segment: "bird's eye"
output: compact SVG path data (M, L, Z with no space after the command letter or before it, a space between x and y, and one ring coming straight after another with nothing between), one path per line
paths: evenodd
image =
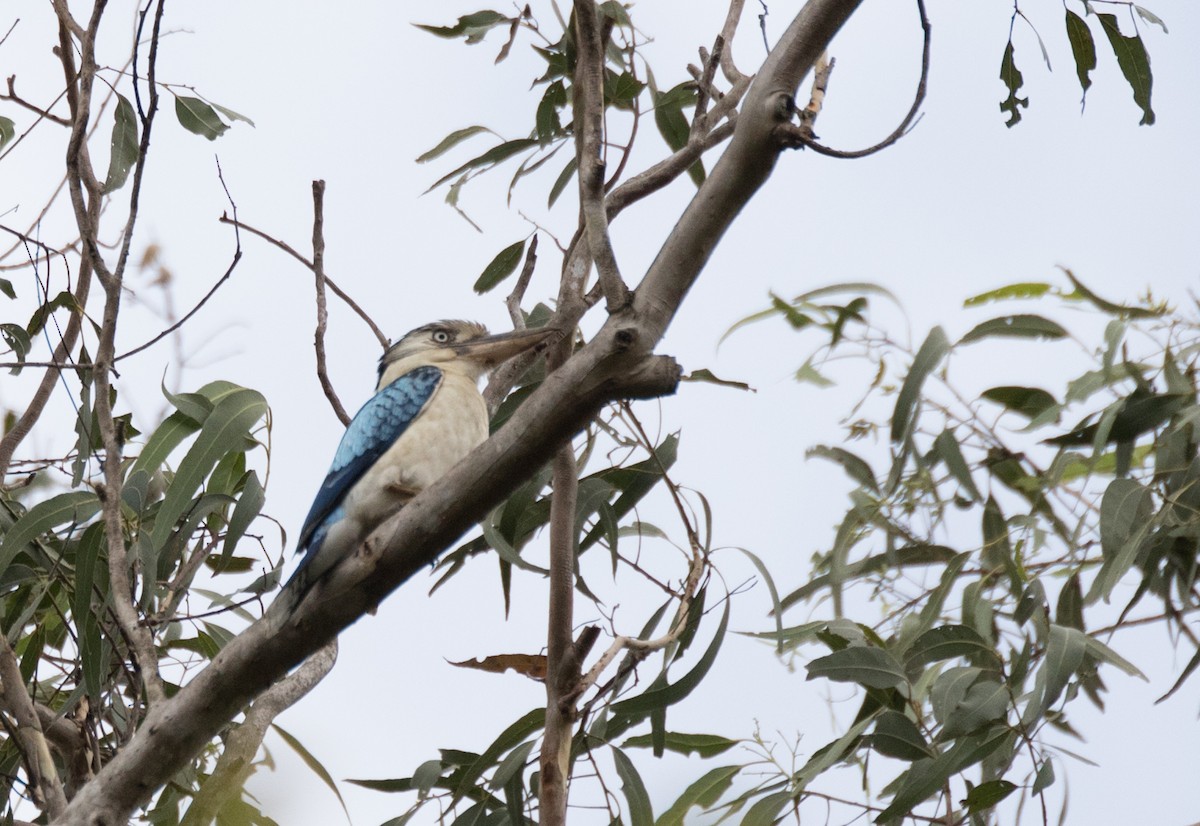
M451 339L450 333L444 330L436 330L432 333L431 337L434 342L440 344L448 343Z

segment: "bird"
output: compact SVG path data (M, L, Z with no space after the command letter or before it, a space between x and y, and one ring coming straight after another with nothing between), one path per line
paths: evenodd
M377 390L352 419L339 444L330 467L305 519L296 548L303 556L288 584L299 598L344 558L352 554L371 532L423 489L435 481L488 437L487 407L478 387L479 381L494 367L559 335L557 330L544 328L491 335L483 324L461 320L443 320L415 328L389 347L379 361Z

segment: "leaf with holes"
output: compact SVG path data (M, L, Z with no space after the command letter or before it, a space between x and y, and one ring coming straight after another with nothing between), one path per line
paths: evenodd
M1008 97L1000 103L1001 112L1007 112L1009 116L1005 126L1011 128L1021 121L1020 108L1028 108L1028 99L1016 96L1023 85L1023 76L1016 66L1014 58L1014 48L1010 39L1003 54L999 77L1003 82L1008 91Z

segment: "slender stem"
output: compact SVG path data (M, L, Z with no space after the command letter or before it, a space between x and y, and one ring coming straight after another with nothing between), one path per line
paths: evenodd
M312 236L313 250L312 270L315 278L317 320L314 341L317 373L320 384L335 414L345 427L350 424L351 418L340 401L328 375L326 360L325 337L328 318L325 287L326 279L324 271L323 202L325 187L325 180L314 180L312 184L314 215Z
M564 826L569 788L572 730L576 718L575 689L579 679L579 663L572 640L575 554L575 518L578 483L577 470L573 446L567 443L556 452L553 464L553 495L550 519L550 560L546 690L547 694L546 723L540 761L540 823L544 826Z

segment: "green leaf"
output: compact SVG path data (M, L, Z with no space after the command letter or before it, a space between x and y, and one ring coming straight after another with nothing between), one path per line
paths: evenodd
M1149 683L1148 677L1130 662L1122 657L1110 647L1096 638L1089 636L1086 642L1087 651L1089 655L1097 660L1114 665L1130 676L1137 677Z
M972 500L977 502L982 500L981 494L975 484L954 432L950 429L945 429L934 441L933 450L945 464L950 473Z
M1052 290L1052 284L1038 282L1021 282L1005 286L976 295L965 300L963 306L968 307L976 306L995 301L1003 300L1039 298Z
M478 295L488 292L514 272L520 263L525 247L525 240L521 240L507 247L497 254L486 267L475 283L473 289Z
M1169 309L1165 304L1152 307L1144 307L1130 306L1113 302L1100 297L1075 276L1071 270L1063 268L1063 271L1074 287L1077 295L1067 296L1069 298L1082 298L1104 312L1123 318L1136 319L1155 318L1165 316Z
M690 135L690 126L686 117L683 113L683 108L695 105L697 93L695 83L691 81L682 83L665 92L659 92L651 79L650 88L656 126L670 149L675 152L687 145ZM697 187L704 182L705 174L703 165L698 161L689 168L688 173Z
M657 820L654 826L682 826L689 811L696 806L708 808L715 804L730 787L742 767L734 765L715 768L707 772L700 778L691 784Z
M17 297L11 281L0 277L0 292L4 293L8 298L13 299ZM0 120L4 120L1 117Z
M1010 701L1010 696L1007 688L999 682L988 679L980 679L969 686L965 693L948 711L944 712L942 729L939 733L939 739L944 740L970 734L996 720L1002 720L1006 715Z
M511 751L498 766L489 783L489 787L493 789L503 789L513 778L518 777L523 770L530 754L537 742L531 740L518 746ZM441 767L440 761L428 761L438 767L438 777L440 777ZM418 779L421 770L420 766L417 772L414 772L414 782ZM432 788L432 783L429 783L426 792Z
M681 377L681 381L696 382L703 382L750 392L757 392L748 384L743 382L719 378L706 368L701 368Z
M489 769L499 761L500 756L524 742L531 735L545 727L545 708L536 708L527 713L505 729L484 752L463 765L462 770L457 777L452 804L470 795L480 777Z
M478 134L491 131L484 126L474 125L451 132L434 147L416 158L416 163L424 163L437 158L464 141Z
M670 470L676 461L679 438L678 433L671 433L654 449L654 456L630 466L601 472L605 481L622 491L612 506L613 516L616 520L622 519L662 480L664 472ZM604 526L597 523L580 543L580 551L587 550L604 536Z
M850 478L864 488L874 492L879 492L879 487L871 467L867 462L851 452L842 448L820 445L807 449L805 459L813 457L823 458L839 464Z
M1007 522L999 505L994 496L989 496L984 508L981 527L983 538L981 556L984 564L994 571L1002 570L1006 572L1015 591L1019 589L1021 580L1020 573L1015 561Z
M15 137L15 123L9 117L0 116L0 150Z
M261 511L265 501L265 492L258 478L256 470L247 471L240 484L241 493L230 519L222 552L222 558L228 559L249 526Z
M919 636L905 654L905 665L910 666L923 666L934 662L961 657L977 660L989 660L998 665L1000 658L995 649L973 629L963 625L944 625L929 630Z
M20 373L22 364L31 348L32 341L25 329L18 324L10 323L0 323L0 336L13 352L13 355L19 365L11 368L10 373L16 375ZM3 284L9 284L6 280Z
M950 349L950 343L941 327L934 327L930 332L918 351L900 390L892 418L891 439L894 444L908 439L916 419L916 414L922 386L927 377L938 367Z
M1037 388L1014 386L1001 386L988 389L982 394L982 398L989 400L1025 417L1031 421L1059 407L1055 397L1047 391ZM1056 413L1053 421L1057 422L1061 417Z
M477 12L459 17L457 23L452 26L438 26L423 24L413 24L418 28L439 37L450 39L460 37L465 37L468 44L473 44L482 41L487 32L496 27L511 22L511 18L499 12L492 10L482 10Z
M336 796L349 822L350 818L346 805L332 777L322 764L292 735L277 724L272 722L271 726L296 753L314 774L318 776L321 780Z
M1018 314L991 319L978 325L961 338L960 343L969 343L990 337L1017 337L1051 339L1059 339L1069 335L1065 329L1051 320L1033 314Z
M1037 675L1037 683L1041 691L1035 702L1031 701L1023 718L1026 725L1034 722L1052 706L1062 693L1070 679L1079 669L1087 652L1087 635L1077 629L1051 624L1043 663Z
M694 753L705 759L719 755L742 741L711 734L693 734L674 732L666 732L663 744L666 750L682 754L686 756ZM653 745L650 735L639 735L628 739L621 744L623 748L652 747Z
M1107 598L1117 583L1132 566L1149 525L1154 506L1151 492L1137 481L1127 478L1118 478L1109 483L1101 500L1099 526L1104 563L1089 592L1088 602L1101 595Z
M1006 127L1011 128L1021 121L1020 108L1028 108L1028 98L1021 98L1016 95L1023 85L1023 76L1015 65L1013 44L1011 38L1007 43L1002 59L999 76L1008 91L1008 96L1000 104L1001 111L1009 114Z
M622 716L631 719L641 719L649 713L677 703L689 695L701 682L713 663L725 637L729 620L730 602L725 600L724 609L720 623L709 646L694 667L686 674L674 683L664 683L660 687L649 689L641 694L614 704L611 708L611 717L614 721Z
M917 805L940 792L950 777L986 757L1006 742L1009 731L1007 727L998 727L962 738L950 749L935 758L917 761L905 775L891 804L876 819L876 823L892 823L897 818L907 814Z
M1164 34L1169 33L1165 22L1155 14L1142 6L1134 4L1134 8L1139 16L1148 23L1159 26L1162 30Z
M1117 59L1119 68L1131 88L1135 102L1143 111L1140 125L1152 125L1155 121L1155 115L1151 107L1152 79L1149 57L1139 34L1129 37L1121 34L1116 15L1098 13L1097 17Z
M869 688L891 688L906 682L906 675L903 667L888 650L867 646L851 646L814 660L807 665L808 680L824 678L840 682L854 682Z
M970 813L975 814L986 812L1002 801L1018 788L1014 783L1001 779L986 782L972 788L961 803L966 806Z
M534 139L519 139L502 143L490 149L486 152L468 161L449 173L440 178L425 191L429 192L450 180L469 170L490 167L500 163L521 152L537 146L538 142Z
M552 186L547 201L547 209L551 208L555 203L567 185L572 180L577 168L577 159L572 157L568 162Z
M114 123L111 139L111 148L109 169L103 190L106 194L121 188L126 181L131 168L137 160L139 152L137 124L137 120L132 106L128 99L119 94L114 116Z
M776 823L780 813L783 809L793 799L791 792L776 792L759 800L749 809L741 822L741 826L772 826Z
M99 565L104 546L105 535L103 522L96 522L85 531L79 543L76 560L75 590L73 595L72 610L77 630L84 687L93 703L99 703L103 691L108 670L109 653L103 641L96 613L92 608L93 584L99 584L102 591L107 591L106 584L97 576L98 572L105 573L107 569Z
M93 491L70 491L49 498L34 505L7 529L0 547L0 571L6 570L15 557L42 534L60 525L84 523L99 512L102 503Z
M1031 791L1033 795L1037 795L1054 783L1055 779L1055 775L1051 759L1045 758L1042 766L1038 769L1033 786Z
M220 119L213 107L199 98L186 96L175 96L175 108L177 119L182 126L189 131L202 136L210 140L214 140L228 130L229 126Z
M972 554L968 552L961 552L947 561L938 585L930 594L918 615L916 622L905 628L903 636L912 639L917 638L935 625L939 618L946 600L965 564ZM902 652L906 647L902 641L897 648ZM938 548L941 546L928 546L932 548Z
M246 123L250 126L256 128L255 123L249 118L231 109L216 103L210 102L213 107L231 121L240 121Z
M893 710L886 710L877 719L873 733L869 738L870 745L877 753L907 761L911 761L934 756L933 752L914 722L903 714Z
M622 782L622 788L629 806L629 826L653 826L654 818L648 792L636 768L620 748L612 747L612 754L617 772Z
M156 547L162 547L172 532L179 517L189 508L192 497L221 458L231 451L245 449L247 436L254 424L266 414L268 409L265 399L256 391L243 388L222 398L205 421L196 440L182 460L160 508L153 530L152 541Z
M1070 43L1078 77L1082 90L1081 107L1086 101L1086 94L1091 84L1090 73L1097 65L1095 45L1089 28L1084 20L1069 9L1066 12L1066 32Z

